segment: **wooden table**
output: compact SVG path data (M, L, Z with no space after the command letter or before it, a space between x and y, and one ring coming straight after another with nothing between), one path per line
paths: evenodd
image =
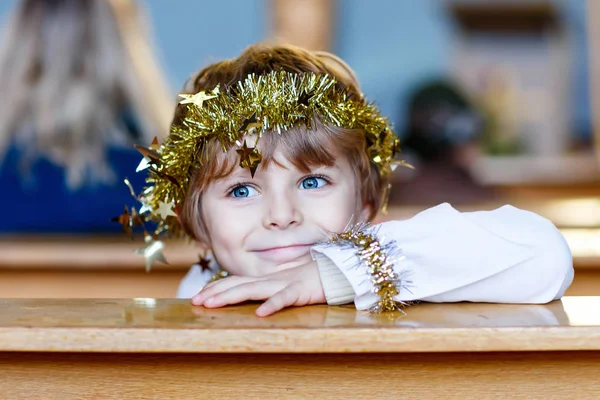
M568 297L547 305L423 304L408 308L406 316L375 316L346 307L313 306L286 310L272 317L260 319L254 316L255 304L209 310L178 300L143 298L115 300L72 299L49 300L37 299L0 300L0 399L135 398L154 399L345 398L362 399L385 398L498 398L591 399L600 396L600 297Z

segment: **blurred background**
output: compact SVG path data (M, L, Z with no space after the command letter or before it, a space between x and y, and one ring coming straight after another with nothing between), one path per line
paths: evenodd
M492 209L507 203L539 213L554 222L567 238L573 253L577 276L569 295L600 295L600 140L598 136L598 96L600 92L599 41L600 3L594 0L418 0L218 0L4 0L0 6L3 27L0 54L0 211L0 297L174 297L179 280L200 255L194 246L183 242L169 243L165 252L169 265L158 263L146 274L143 258L132 252L144 245L123 235L120 225L109 220L133 200L121 177L127 176L137 191L143 184L143 174L134 175L141 156L131 146L166 136L177 92L191 73L212 62L237 56L246 46L262 40L279 41L336 53L355 69L367 98L374 100L393 123L402 143L403 155L417 169L396 171L388 212L378 220L408 218L425 208L448 201L461 211Z

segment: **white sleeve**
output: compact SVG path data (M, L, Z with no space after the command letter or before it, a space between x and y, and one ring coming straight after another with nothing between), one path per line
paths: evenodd
M211 279L214 274L214 272L210 270L206 270L202 271L199 265L193 265L181 281L177 291L177 298L181 298L188 299L192 297L198 293Z
M572 257L564 238L551 222L533 213L506 206L493 211L470 213L461 213L445 203L422 212L411 219L403 221L391 221L369 228L383 246L393 243L403 255L394 263L394 270L400 278L399 293L394 300L403 301L420 300L434 302L456 302L461 301L511 303L545 303L561 297L573 279ZM357 250L328 243L316 245L312 250L313 258L320 264L335 264L351 285L354 292L354 300L358 309L368 309L379 300L374 292L368 269L355 254Z

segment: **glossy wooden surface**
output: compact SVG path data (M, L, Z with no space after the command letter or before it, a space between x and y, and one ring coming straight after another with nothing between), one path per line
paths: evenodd
M212 310L192 306L184 300L142 298L117 300L70 299L52 300L35 299L25 300L0 300L0 351L171 352L251 353L286 352L403 352L581 350L600 350L600 297L569 297L546 305L450 304L421 304L407 309L407 316L372 315L347 307L315 306L289 309L266 319L254 316L255 304Z

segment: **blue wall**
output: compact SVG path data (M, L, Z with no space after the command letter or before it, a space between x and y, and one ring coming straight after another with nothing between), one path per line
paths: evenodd
M411 87L420 81L446 72L451 53L452 37L452 28L439 0L400 1L392 0L363 1L358 0L338 1L339 11L337 25L335 52L356 70L366 96L379 104L383 112L400 127L404 121L402 101Z
M247 46L265 38L267 31L266 0L220 0L216 1L202 0L146 0L153 27L155 42L159 48L159 55L165 66L174 88L180 88L190 74L212 62L236 56Z
M570 0L557 3L561 8L563 17L574 41L574 46L572 54L573 66L573 98L575 102L573 109L574 113L572 122L574 131L579 134L581 138L591 138L591 110L589 72L589 64L586 15L586 9L585 0Z

